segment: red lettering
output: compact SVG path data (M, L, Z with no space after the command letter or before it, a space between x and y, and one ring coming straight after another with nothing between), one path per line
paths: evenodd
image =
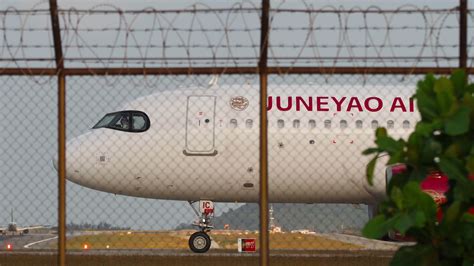
M288 102L286 107L282 107L281 104L281 97L277 96L276 101L277 109L281 111L289 111L292 107L292 98L290 95L288 98Z
M353 108L357 108L360 113L361 111L362 113L363 109L360 102L357 97L351 97L351 98L348 105L347 110L347 112L351 112L352 107Z
M323 108L323 105L328 105L327 99L330 97L322 96L320 97L316 97L316 110L319 111L329 111L329 107ZM322 101L325 100L327 101Z
M412 98L410 98L409 103L409 110L410 112L414 112L414 99Z
M338 101L336 97L331 97L331 99L335 102L336 106L337 109L336 109L339 113L342 109L342 103L345 101L346 97L342 97L340 101Z
M396 108L401 108L402 112L406 112L406 108L405 105L402 100L401 97L395 97L391 107L390 110L390 112L394 112Z
M300 111L300 107L301 103L303 104L307 111L312 111L313 109L313 104L311 95L308 99L308 102L305 102L303 98L299 96L297 96L296 99L296 110L299 111Z
M272 105L273 101L272 100L272 96L269 96L268 99L267 107L267 111L271 110L272 109Z
M365 109L371 112L377 112L381 110L383 106L383 102L380 98L376 97L369 97L364 101L364 105ZM375 100L377 105L376 107L371 107L370 101Z

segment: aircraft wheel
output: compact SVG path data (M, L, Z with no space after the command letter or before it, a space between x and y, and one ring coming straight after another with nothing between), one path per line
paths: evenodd
M210 248L211 244L211 240L209 236L204 232L199 231L201 232L196 232L192 234L189 240L189 246L192 251L196 253L203 253L207 252Z

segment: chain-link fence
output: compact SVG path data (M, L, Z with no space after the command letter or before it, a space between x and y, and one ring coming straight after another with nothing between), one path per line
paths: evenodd
M2 94L1 191L2 248L10 250L56 250L58 245L58 140L57 73L66 76L66 192L66 251L88 250L120 255L143 250L149 253L182 256L190 251L217 253L232 257L233 253L259 250L261 232L259 215L261 159L259 155L261 145L259 64L262 45L268 45L268 95L267 99L269 232L270 254L330 254L338 256L368 252L394 252L401 244L362 238L361 230L385 195L386 167L378 165L373 187L365 179L366 158L361 151L373 145L375 128L382 126L395 136L406 137L418 121L416 103L410 98L423 72L447 73L464 61L469 65L471 39L467 38L466 58L460 57L459 33L472 31L470 11L461 9L458 1L414 4L410 3L346 4L340 6L324 3L282 1L271 3L269 41L261 43L261 2L211 3L170 3L163 7L146 7L141 4L94 5L59 1L57 13L61 38L59 47L54 44L49 6L45 4L8 3L13 6L0 6L0 27L3 37L0 43L0 89ZM56 70L55 54L62 49L64 67ZM463 28L461 21L464 14L470 22Z

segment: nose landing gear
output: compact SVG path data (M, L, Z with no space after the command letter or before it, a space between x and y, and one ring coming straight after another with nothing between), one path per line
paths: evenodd
M189 240L189 246L192 251L196 253L203 253L207 252L210 248L211 244L211 240L209 236L206 232L199 231L192 234Z
M203 253L207 252L210 248L211 244L211 239L207 233L210 232L213 227L210 219L214 216L214 205L212 201L205 200L201 200L199 203L199 213L195 208L192 201L188 201L198 217L197 221L193 222L193 225L198 227L199 231L192 234L188 241L190 249L194 252L199 253Z

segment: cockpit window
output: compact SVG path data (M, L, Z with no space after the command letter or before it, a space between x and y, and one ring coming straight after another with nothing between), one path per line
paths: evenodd
M108 114L104 116L93 128L99 128L104 127L108 125L113 121L117 114Z
M107 128L131 132L142 132L147 130L150 126L150 121L147 115L140 111L121 111L123 112L118 112L107 114L93 127L93 129L102 128Z
M145 130L146 128L146 119L144 115L142 114L133 114L132 118L133 124L133 129L136 130Z
M118 115L118 119L114 119L115 123L109 127L121 130L125 130L125 131L129 130L130 126L130 114L128 113L122 113Z

